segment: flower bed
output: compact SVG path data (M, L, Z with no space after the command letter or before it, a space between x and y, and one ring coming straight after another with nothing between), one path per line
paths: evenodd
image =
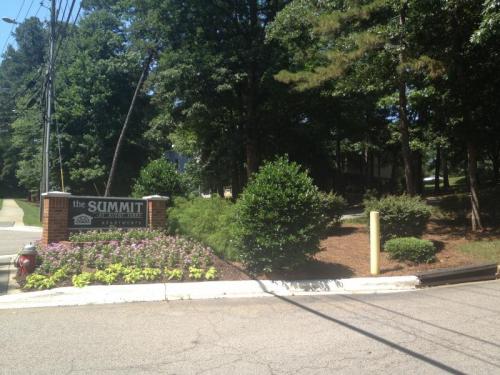
M24 289L43 289L72 284L77 287L81 287L92 284L111 284L147 282L158 282L191 280L196 281L217 279L217 270L214 266L215 258L211 249L203 246L196 242L178 236L169 236L157 231L139 231L129 232L115 231L113 236L113 232L105 232L93 233L77 236L72 236L71 240L76 242L60 243L38 248L39 258L39 265L34 274L27 277L24 285Z

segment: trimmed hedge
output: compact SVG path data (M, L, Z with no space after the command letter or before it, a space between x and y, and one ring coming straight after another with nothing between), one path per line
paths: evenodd
M421 198L408 196L409 195L393 196L389 195L379 199L372 199L364 201L365 209L365 214L368 220L370 211L378 211L380 214L381 236L383 242L396 237L405 237L414 236L418 237L422 235L431 216L431 208Z
M325 232L327 221L325 201L310 177L295 162L289 162L285 156L262 166L258 172L249 183L236 204L237 222L237 234L241 257L247 266L254 271L264 271L268 272L277 269L291 269L306 261L309 257L319 251L320 239Z
M436 248L431 241L419 239L414 237L403 237L401 238L395 238L390 240L385 243L384 248L392 259L403 261L409 261L417 263L429 263L435 261Z
M199 197L193 199L189 199L177 197L173 201L173 206L168 209L167 214L167 228L169 233L186 235L210 247L217 255L230 260L238 260L238 253L234 238L234 204L229 200L218 197L214 197L207 199Z

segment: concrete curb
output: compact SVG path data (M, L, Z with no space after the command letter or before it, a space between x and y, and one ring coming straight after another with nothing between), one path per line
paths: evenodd
M361 278L330 280L271 281L266 280L222 281L148 284L132 285L90 286L83 288L66 287L49 290L0 296L0 309L26 308L120 303L129 302L163 301L193 299L238 298L248 298L282 296L309 295L349 294L362 293L388 293L415 290L419 282L417 276L397 276L395 277Z

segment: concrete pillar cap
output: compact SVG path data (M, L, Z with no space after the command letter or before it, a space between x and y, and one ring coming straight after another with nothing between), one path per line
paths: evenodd
M42 196L45 197L70 197L71 195L71 193L56 191L49 191L51 192L42 193Z
M165 196L155 195L151 195L149 196L145 196L141 199L149 200L158 201L165 201L169 200L169 198Z

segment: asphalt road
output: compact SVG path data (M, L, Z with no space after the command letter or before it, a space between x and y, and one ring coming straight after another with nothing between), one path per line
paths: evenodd
M489 374L500 373L500 281L494 281L396 294L344 296L331 296L166 302L0 311L0 373L65 374L161 373L166 374L358 374L424 374L447 373Z

